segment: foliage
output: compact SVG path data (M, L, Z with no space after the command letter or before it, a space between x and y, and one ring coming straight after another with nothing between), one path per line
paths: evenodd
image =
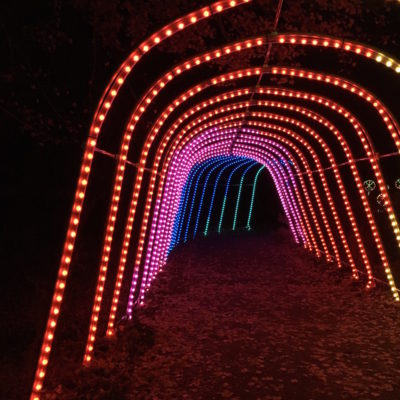
M16 126L17 131L30 136L38 143L58 145L67 142L80 143L85 139L93 111L104 87L118 65L138 43L159 27L207 2L175 0L171 3L158 0L143 1L107 0L63 2L59 0L38 3L32 2L21 8L17 2L4 4L2 28L5 37L3 55L4 64L0 77L5 88L4 95L0 102L2 118L8 125ZM396 2L352 0L329 1L285 0L278 28L281 31L316 32L358 39L391 49L399 45L399 11ZM258 0L223 17L218 16L216 20L200 24L198 28L189 30L177 40L162 46L162 50L175 57L203 49L206 44L231 41L236 38L270 33L276 5L276 0ZM291 61L302 52L298 49L281 49L273 55L275 63ZM247 60L236 57L232 67L247 64Z

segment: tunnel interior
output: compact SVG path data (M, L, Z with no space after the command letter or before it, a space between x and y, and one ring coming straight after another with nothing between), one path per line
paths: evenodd
M280 210L279 203L271 182L265 173L265 167L259 163L248 158L232 156L234 157L220 158L216 157L195 165L191 170L184 185L179 203L179 208L174 223L174 231L170 246L170 251L177 245L194 238L197 234L206 236L211 233L220 233L238 230L267 230L272 229L278 225ZM197 221L197 231L195 228Z
M152 283L165 267L171 251L201 235L214 235L241 230L270 230L284 224L289 228L295 243L348 274L361 287L371 291L378 284L383 284L395 302L400 300L399 215L400 128L395 116L400 110L396 95L399 89L400 61L385 52L354 40L309 33L260 33L258 25L248 35L238 31L227 41L221 34L193 49L185 35L195 29L206 30L215 18L228 25L236 15L252 15L257 11L249 0L231 1L223 0L192 12L162 27L136 47L120 66L106 88L96 110L86 144L64 245L38 362L31 399L39 400L49 363L64 349L55 338L57 324L61 333L67 329L65 321L74 316L74 309L64 305L75 301L76 287L85 283L85 291L92 294L81 301L79 318L84 332L78 341L83 346L82 359L85 366L91 365L97 337L114 337L118 323L131 319L137 308L144 304ZM180 49L174 55L167 52L172 42ZM287 49L296 49L294 59L285 57ZM77 253L87 255L83 264Z

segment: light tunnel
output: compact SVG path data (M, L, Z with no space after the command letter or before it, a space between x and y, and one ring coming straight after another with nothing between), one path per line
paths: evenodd
M114 336L117 323L123 318L131 319L137 307L144 303L152 282L164 267L173 248L201 234L251 228L257 183L261 174L267 174L274 186L294 241L315 255L348 272L350 277L369 290L377 284L387 285L394 300L399 302L400 268L399 195L391 183L400 173L400 127L394 115L400 110L387 107L381 97L385 94L384 85L399 81L400 63L393 57L370 46L344 39L312 34L277 33L217 44L212 50L204 49L190 58L176 61L143 85L141 77L165 41L176 40L187 30L226 13L227 17L252 4L250 0L228 1L223 0L193 12L162 28L140 44L119 67L104 92L94 116L85 148L65 241L33 386L31 399L40 399L48 366L57 361L51 357L57 325L62 315L62 303L70 285L68 278L74 266L75 246L85 246L86 224L95 219L104 221L104 231L97 232L100 245L95 250L98 254L93 260L92 305L84 324L86 335L81 341L83 365L90 366L97 338ZM306 51L320 51L320 57L339 53L380 76L382 80L369 85L369 79L358 79L357 71L346 71L345 76L319 70L318 65L282 66L259 62L257 66L230 67L230 60L262 50L268 56L272 47L278 51L281 46L297 46ZM382 199L380 213L362 183L367 179L374 179ZM90 199L102 203L94 216L86 209ZM141 94L130 99L129 92L136 82ZM100 189L108 195L101 201Z

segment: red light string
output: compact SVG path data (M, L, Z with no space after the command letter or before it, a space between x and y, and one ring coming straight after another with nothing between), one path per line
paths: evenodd
M258 45L262 44L262 41L258 39L256 42L257 46ZM192 67L191 66L190 64L186 64L186 68L188 69ZM216 55L216 57L220 56L220 53L217 52ZM197 58L196 63L196 64L200 63L200 62ZM181 72L179 68L177 70L179 74ZM171 79L171 75L169 75L168 79ZM208 61L207 58L211 57L209 56L210 57L206 57L206 61ZM393 219L392 214L390 218ZM149 99L146 100L149 101ZM138 117L137 115L136 118ZM250 45L251 47L251 44ZM161 83L162 85L162 82Z
M203 121L206 119L202 116L197 119L191 122L188 126L192 127L195 126L198 121ZM208 116L211 116L217 113L217 112L215 109L214 112L208 114ZM185 129L181 132L185 132L188 130L186 129ZM224 107L220 108L223 109L224 109ZM229 106L228 109L230 108ZM208 125L209 126L212 124ZM324 244L324 241L323 242Z
M300 224L304 233L306 238L306 242L305 244L309 243L308 234L306 230L304 228L303 223L300 218ZM174 173L171 172L173 179L179 173L177 172L182 170L182 168L178 168L177 170L174 170ZM180 153L185 161L189 155L190 154L187 155L183 152L186 150L187 146L186 146L182 153ZM298 193L297 186L298 185L294 184L294 188L296 192L296 196L298 197ZM303 212L304 210L304 208L300 198L300 206L302 210ZM308 220L306 218L307 224L309 227ZM199 152L197 151L199 150L195 150L195 153ZM310 244L310 249L312 248ZM292 180L292 175L291 178Z
M327 155L334 170L337 181L346 206L353 229L355 233L356 237L360 237L357 226L354 221L354 216L343 184L333 156L326 144L309 126L302 124L296 120L286 118L283 121L300 126L304 130L318 140ZM291 106L284 103L271 103L259 101L253 105L266 105L285 108L301 112L334 130L335 128L322 117L318 114L314 113L309 110L304 108ZM257 113L250 113L248 110L248 103L243 102L226 105L216 110L210 111L206 114L209 117L217 114L221 112L225 112L238 109L242 107L246 107L246 115L253 115L257 116ZM350 262L354 271L355 271L355 265L348 247L347 242L336 211L334 211L334 217ZM191 122L189 126L193 126L200 121L204 121L205 117L204 114ZM365 250L361 240L359 243L362 254L365 254ZM284 118L278 115L275 115L274 119L280 119ZM367 270L371 270L368 262L366 262L366 266ZM329 202L332 207L333 201L331 195ZM324 184L325 190L328 186L325 180ZM346 154L348 153L348 149L345 147ZM329 194L329 190L325 192Z
M199 151L197 147L196 149L190 149L192 150L191 153L197 155ZM174 179L176 175L175 171L173 174L171 171L170 175L171 174ZM286 195L285 193L285 199L289 201L287 196ZM187 162L187 157L186 155L184 160ZM212 138L208 140L210 140L210 141L214 139ZM173 192L174 194L175 192L175 188ZM171 202L168 202L168 204L171 204ZM293 208L291 208L291 211L293 211ZM289 220L290 222L290 218L289 216ZM181 170L184 168L179 169Z
M367 272L369 277L368 287L372 286L372 273L368 259L366 255L365 250L363 250L362 255L364 260L365 260ZM259 122L255 121L250 123L252 124L250 125L257 125L266 127L270 128L274 127L270 124L261 123ZM287 133L291 131L285 129L278 126L276 129L281 131L280 132L280 133L284 132ZM361 237L357 235L357 241L361 241ZM225 120L232 120L232 118L225 118L221 121ZM236 119L240 119L242 115L238 115ZM300 136L299 140L301 141L303 140ZM365 195L365 192L361 189L363 194ZM318 168L318 172L319 171L323 168ZM212 124L207 125L211 127ZM363 199L364 202L367 199ZM307 143L303 141L304 142L303 144ZM219 122L220 120L216 120Z
M369 92L364 88L349 81L335 76L297 69L281 67L275 67L271 69L273 74L278 74L294 76L307 79L320 81L322 80L326 83L332 84L357 95L373 105L377 110L384 123L392 137L397 148L400 154L400 137L399 128L394 118L383 104ZM382 193L385 205L398 246L400 247L400 231L397 219L392 206L388 193L386 189L386 185L382 185ZM383 176L380 171L378 160L374 155L366 153L370 156L370 161L375 173L379 176L378 181L379 185L383 183ZM356 167L352 165L352 169L356 169Z
M224 111L228 111L239 108L246 105L246 103L240 103L242 104L237 104L229 105L222 107L218 110ZM189 126L191 127L195 125L200 120L204 120L205 118L206 117L202 116L191 122ZM213 110L215 111L210 112L206 115L209 115L207 116L214 115L220 111ZM316 134L313 130L311 134L318 138L319 138L319 142L321 143L321 139ZM304 125L303 124L303 128L307 129L310 133L310 128L309 128ZM331 159L331 163L334 158L333 157L333 156L328 154L328 155ZM322 147L326 147L326 145L322 140ZM343 185L342 184L341 188L342 192L344 189ZM329 153L329 150L325 149L326 150L324 151ZM341 237L344 237L343 232L342 233ZM341 182L340 178L339 176L339 181ZM325 122L321 120L320 122ZM344 246L347 247L348 250L348 246ZM354 263L352 263L353 265L354 267ZM351 215L350 218L352 218Z
M246 76L249 76L249 72L248 74L246 70ZM257 71L256 72L257 74ZM239 74L240 76L240 73ZM178 102L178 104L179 104L179 103ZM171 109L171 108L170 107L170 109Z
M318 205L318 210L320 210L322 214L321 217L328 232L328 236L330 239L333 248L336 249L335 253L339 261L340 258L334 238L328 221L327 220L326 214L323 210L322 204L316 189L314 180L311 176L310 181L313 189L313 193L316 198L316 201ZM322 230L318 233L321 239L322 245L326 252L328 252L328 248L324 238L323 238ZM304 157L301 157L306 170L310 168L305 165L308 165ZM243 114L238 114L237 117L238 120L241 120ZM314 224L316 222L316 226L320 226L315 216ZM211 121L210 124L212 126L214 125L214 121ZM300 151L297 147L295 150L300 153Z
M143 55L142 49L146 51L177 32L215 13L249 2L251 0L244 0L230 1L226 0L213 3L210 7L205 7L176 20L172 23L165 26L154 34L131 53L118 69L107 86L100 100L92 122L86 144L71 213L57 277L54 292L40 352L31 394L31 400L39 400L45 377L61 306L63 298L73 250L83 204L91 168L94 151L101 128L111 106L127 76Z
M284 0L279 0L278 3L274 21L272 31L274 34L277 30L278 24L281 13L282 5ZM252 89L250 97L249 104L252 104L255 94L257 90L261 83L263 76L263 72L258 76L256 84ZM263 67L264 69L268 66L270 54L272 49L273 41L268 41L266 53L264 58ZM246 110L245 115L242 121L242 125L245 125L247 115L249 111L249 105ZM233 139L231 147L233 148L239 134L240 134L240 129L237 134Z
M217 55L218 57L218 54ZM190 66L189 65L189 67L190 67Z
M109 257L111 250L114 230L122 186L129 147L136 121L140 118L136 114L134 120L129 123L121 143L120 155L116 171L110 208L104 241L103 251L102 255L94 301L86 348L83 360L83 365L89 365L91 360L91 355L94 345L105 283L107 274ZM204 18L208 18L213 13L219 12L238 5L249 2L249 0L241 1L219 2L198 11L178 20L164 28L150 38L139 47L143 54L147 52L152 48L175 33ZM130 238L130 234L127 234L124 241L124 246L120 260L120 264L117 276L111 308L111 313L112 319L115 319L114 311L119 297L125 267L127 251L126 243ZM137 107L135 111L138 114L143 113L145 108L143 100ZM134 218L134 213L130 213L127 224L129 228L133 224ZM145 169L145 165L139 165L139 173L142 174ZM151 94L154 96L159 92L153 87ZM108 336L112 334L112 327L108 327L107 332ZM152 97L146 97L146 104L150 104ZM136 205L137 201L133 196L131 203ZM110 107L112 102L107 102L106 107Z
M163 175L162 173L161 175ZM159 204L159 201L158 202ZM315 214L314 213L314 215L315 215ZM318 224L318 223L317 222L317 224Z
M113 103L126 79L136 64L150 49L177 32L211 15L247 2L248 1L222 1L201 9L175 21L160 30L145 41L124 61L109 83L100 101L93 120L86 146L68 228L50 312L40 353L31 399L39 399L39 394L42 388L63 297L81 214L96 144L104 122ZM272 38L268 38L268 42L276 39L277 43L299 45L308 45L341 49L375 61L395 71L400 73L400 64L394 58L376 50L361 44L322 36L282 34ZM363 89L361 91L357 85L352 84L350 90L372 104L377 110L384 121L400 153L400 139L398 125L395 119L383 104ZM92 329L97 322L101 304L102 289L104 282L102 278L106 276L103 263L100 271L92 317L89 338L95 336ZM400 247L400 232L396 215L390 205L388 193L383 191L383 197L396 240ZM113 225L114 221L115 203L119 203L118 185L117 181L116 190L113 194L112 205L109 216L109 227ZM127 161L121 151L120 158L121 162L118 166L116 176L123 178L125 168L121 168ZM102 262L108 263L107 255L108 241L112 229L106 232ZM374 172L381 175L378 160L374 158ZM347 85L345 80L339 80L335 76L334 85ZM129 146L130 139L125 135L121 147ZM86 354L90 356L93 346L88 344ZM385 271L390 270L386 260L384 263ZM261 45L266 44L264 39L255 45ZM390 283L394 279L386 272ZM393 282L391 288L393 292L397 293ZM322 75L316 73L316 81ZM331 77L324 75L325 82ZM383 182L383 175L377 180ZM381 257L385 258L385 254L380 253ZM231 50L226 49L228 55ZM292 68L289 73L295 72ZM89 356L86 361L91 361ZM352 163L351 168L355 169Z
M189 96L191 96L195 93L191 92L193 93L189 93ZM179 101L178 104L175 103L176 106L179 105ZM251 75L247 73L246 76L247 76ZM199 88L200 87L195 88L198 90ZM141 257L140 255L139 258ZM170 108L171 110L171 107ZM158 132L158 129L157 130Z

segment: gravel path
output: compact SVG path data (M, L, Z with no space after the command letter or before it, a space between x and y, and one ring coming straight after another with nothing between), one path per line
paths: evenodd
M125 327L118 341L105 349L98 362L97 376L111 373L85 388L88 398L155 399L217 399L316 400L367 399L400 400L400 308L395 305L387 292L377 289L369 293L350 281L350 274L338 273L335 266L316 261L308 252L293 245L285 230L269 234L259 235L246 233L218 238L212 236L198 240L174 252L165 271L159 277L152 288L145 306L138 312L133 324ZM112 383L111 376L121 371L117 382ZM110 394L110 382L114 392Z

